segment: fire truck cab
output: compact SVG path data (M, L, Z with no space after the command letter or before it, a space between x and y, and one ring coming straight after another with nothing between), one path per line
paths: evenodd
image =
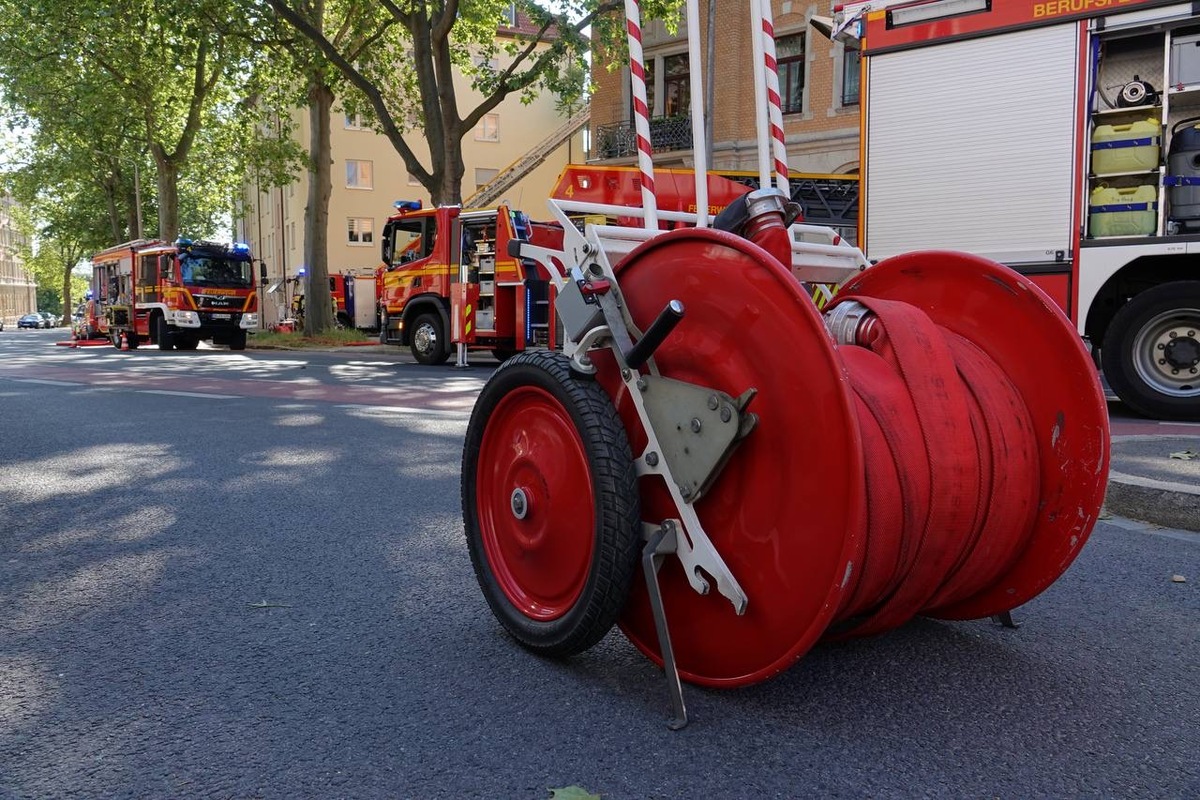
M257 327L258 319L253 261L248 247L241 244L229 245L181 238L172 244L157 240L137 240L109 248L92 256L92 300L89 326L111 340L115 347L135 349L142 343L156 343L160 350L195 350L202 339L240 351L246 347L247 331Z
M1126 405L1148 417L1200 420L1200 12L1195 4L1152 0L1106 0L1102 2L991 2L987 0L924 0L920 2L871 1L839 5L831 33L861 51L862 175L860 246L872 262L920 249L954 249L985 256L1023 272L1056 301L1088 341L1110 387Z

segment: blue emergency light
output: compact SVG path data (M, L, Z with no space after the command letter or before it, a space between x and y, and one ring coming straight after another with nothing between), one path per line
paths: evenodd
M411 211L420 210L422 207L422 200L412 200L408 201L402 200L398 200L394 202L394 207L399 211Z
M248 244L243 242L233 243L231 250L235 253L244 254L249 254L250 248Z

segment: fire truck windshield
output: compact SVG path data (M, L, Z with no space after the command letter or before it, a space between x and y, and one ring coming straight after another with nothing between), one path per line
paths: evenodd
M252 264L248 261L238 261L222 258L202 256L193 256L182 260L182 276L184 284L190 284L226 288L247 288L252 286L253 277Z

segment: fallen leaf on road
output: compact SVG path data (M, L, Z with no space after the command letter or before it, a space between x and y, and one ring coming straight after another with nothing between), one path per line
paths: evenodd
M1171 581L1177 583L1182 583L1186 582L1186 577L1177 574L1172 576Z
M600 795L591 794L581 787L577 786L564 787L566 788L551 789L551 800L601 800Z
M249 603L246 605L250 608L258 609L275 608L291 608L290 605L271 603L264 600L256 603Z
M1189 450L1185 450L1183 451L1173 452L1169 454L1169 459L1188 460L1196 459L1200 454Z

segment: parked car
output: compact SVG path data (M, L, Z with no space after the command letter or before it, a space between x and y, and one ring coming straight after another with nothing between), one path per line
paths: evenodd
M40 314L34 313L23 315L18 319L17 328L39 328L46 327L46 322Z
M43 312L36 312L44 319L45 323L44 328L50 328L57 327L59 322L57 316L51 313L42 311Z

